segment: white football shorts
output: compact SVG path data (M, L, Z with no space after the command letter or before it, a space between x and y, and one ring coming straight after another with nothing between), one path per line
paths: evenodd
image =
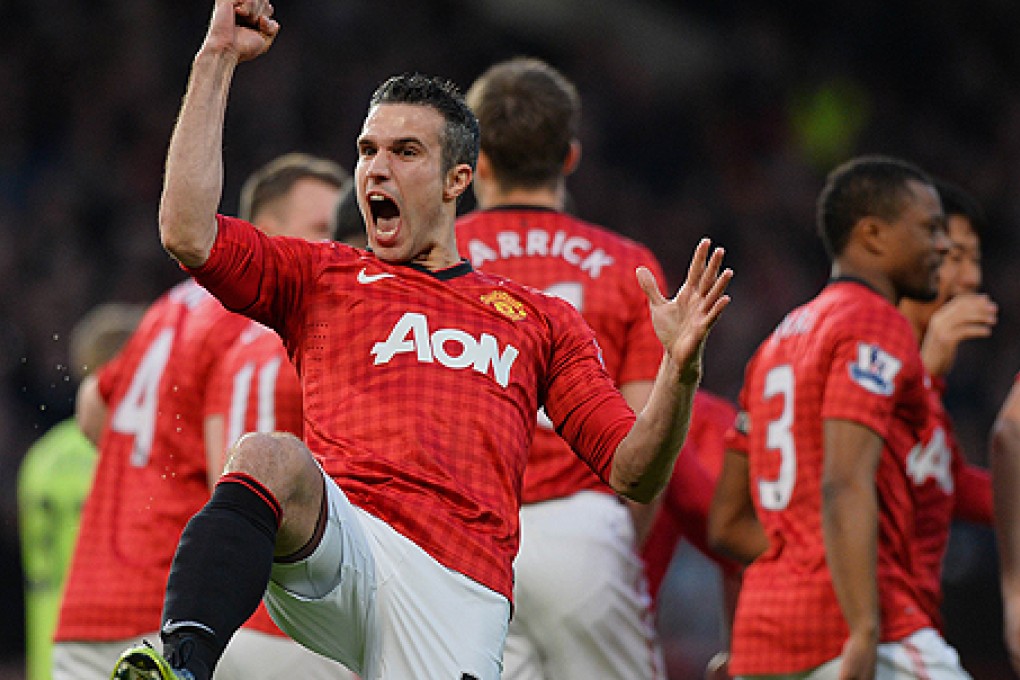
M337 484L325 474L329 515L322 540L310 556L296 563L275 563L264 602L279 627L304 645L345 665L366 680L425 678L432 680L498 680L511 605L505 597L440 564L416 544L379 519L352 505Z

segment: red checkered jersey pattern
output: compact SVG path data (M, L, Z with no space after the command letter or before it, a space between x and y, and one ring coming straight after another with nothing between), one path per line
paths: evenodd
M663 278L659 264L648 248L611 231L558 211L537 207L508 207L474 212L457 220L458 247L477 269L498 274L565 299L579 310L596 335L607 371L618 386L629 382L654 380L664 351L653 330L646 297L636 281L635 270L638 266L648 266L662 286ZM535 437L525 474L522 500L527 504L567 496L582 490L610 491L557 435L547 417L540 412Z
M942 626L941 610L942 594L941 583L943 560L948 544L952 520L959 514L967 515L970 520L992 525L992 504L991 481L988 472L967 463L956 439L950 418L942 403L942 382L933 379L928 383L931 424L923 442L914 446L907 457L907 474L913 485L915 509L915 541L917 583L924 611L938 627Z
M280 338L275 332L260 323L246 319L247 325L216 367L209 382L206 415L222 417L224 422L224 437L221 448L225 451L245 432L261 432L284 431L303 436L301 386L295 369L288 356ZM271 619L264 605L260 604L254 615L244 624L245 628L279 636L284 635Z
M812 301L788 314L752 357L746 371L740 406L748 415L749 481L756 511L769 538L770 548L745 570L733 633L730 673L745 675L798 672L839 656L848 631L831 583L821 528L822 422L831 419L855 421L878 433L885 441L876 478L879 501L878 575L882 641L895 640L932 623L921 609L913 572L914 513L906 459L915 445L922 441L929 423L928 394L915 336L908 322L888 301L859 282L842 280L831 283Z
M735 575L740 572L740 565L717 554L707 546L707 521L715 486L721 472L724 450L724 434L732 426L737 410L729 401L704 390L699 390L696 394L688 434L663 497L662 504L641 552L645 565L652 597L656 597L680 539L684 538L728 573Z
M225 422L223 449L229 448L243 433L256 431L261 432L284 431L303 436L301 389L297 373L289 358L278 334L258 322L250 321L248 325L225 354L214 371L209 384L209 395L206 406L206 415L222 416Z
M101 437L95 481L83 509L81 526L62 604L56 639L97 641L123 639L158 629L169 567L184 525L209 497L202 420L207 380L213 365L248 320L226 311L213 297L190 280L175 287L153 304L120 354L99 372L99 389L109 410Z
M426 550L441 563L510 598L512 586L511 563L517 549L520 486L539 406L543 404L559 431L600 477L607 480L614 451L635 420L602 365L592 332L570 304L499 277L473 270L467 261L441 272L382 262L372 254L345 245L266 237L243 221L220 216L217 240L207 263L194 274L230 308L239 310L279 331L301 377L305 412L305 442L353 503L385 521Z

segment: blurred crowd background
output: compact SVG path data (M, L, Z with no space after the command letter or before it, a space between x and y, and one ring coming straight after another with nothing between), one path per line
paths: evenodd
M697 238L707 234L727 248L734 301L710 339L704 385L735 399L747 357L786 310L813 295L826 279L829 267L814 232L814 201L827 171L853 154L876 152L904 157L974 193L989 215L985 247L986 289L1001 307L995 336L965 346L949 381L949 405L969 458L985 464L987 431L1020 363L1020 288L1015 260L1020 252L1020 5L1013 0L842 0L772 3L735 0L281 0L275 6L282 30L270 54L240 69L233 88L225 140L224 212L235 212L240 183L249 171L282 152L298 150L324 155L352 168L356 138L371 90L393 72L418 71L446 76L464 88L492 61L524 53L548 60L577 82L584 102L581 168L568 184L578 214L651 245L675 286ZM68 333L80 316L100 301L148 302L183 276L157 244L156 217L164 154L194 52L202 40L211 5L207 0L34 0L4 4L0 54L0 244L0 387L0 678L19 678L23 642L15 486L18 463L32 441L73 410L74 381L68 368ZM955 526L946 569L948 636L977 680L1012 677L1004 667L994 540L987 529ZM720 643L712 567L684 548L662 595L661 622L674 678L691 678Z

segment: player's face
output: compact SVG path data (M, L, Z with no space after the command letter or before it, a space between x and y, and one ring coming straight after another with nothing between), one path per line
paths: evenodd
M939 293L939 271L945 254L949 247L944 216L938 196L933 187L914 180L909 180L906 185L907 197L900 215L889 224L893 231L891 241L895 244L892 256L890 276L900 295L906 298L925 301L934 300Z
M969 219L961 215L948 215L947 220L947 229L950 245L939 272L939 291L938 302L943 303L958 295L977 292L982 284L981 246L980 239Z
M301 178L294 183L278 213L273 230L273 234L297 237L315 241L331 239L331 218L339 197L339 189L331 184L314 178Z
M428 263L433 252L447 246L453 238L453 220L446 218L444 209L450 173L442 173L441 134L445 121L439 112L428 106L405 104L382 104L372 108L366 118L358 142L358 158L355 175L358 203L365 220L369 246L384 261Z

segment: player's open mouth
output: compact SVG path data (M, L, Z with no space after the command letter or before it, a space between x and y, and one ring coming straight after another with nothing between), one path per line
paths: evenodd
M368 196L368 203L371 216L372 226L374 230L376 243L381 246L393 245L399 233L401 224L399 207L395 201L384 194L376 193Z
M378 222L391 219L398 217L400 213L399 208L393 200L385 196L378 194L369 195L369 205L372 216L374 222Z

